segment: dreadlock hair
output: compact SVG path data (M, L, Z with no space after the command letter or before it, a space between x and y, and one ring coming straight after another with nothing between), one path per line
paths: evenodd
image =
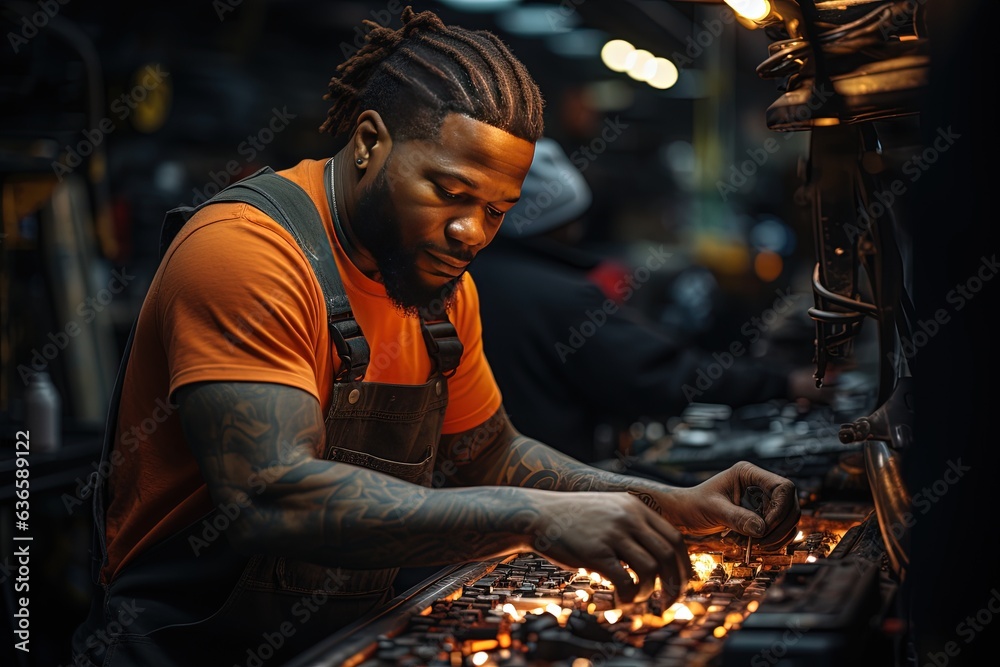
M362 48L338 67L323 99L334 101L319 131L337 135L353 131L359 113L369 109L378 112L395 140L436 138L446 114L451 112L462 114L532 142L536 141L543 133L543 101L538 87L524 66L498 37L485 30L470 30L456 26L447 26L431 11L416 13L408 6L402 12L403 27L393 30L369 20L364 21L371 29Z

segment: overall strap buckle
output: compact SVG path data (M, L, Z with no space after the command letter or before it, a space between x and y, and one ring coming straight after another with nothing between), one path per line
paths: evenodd
M447 378L452 376L456 371L464 351L464 347L454 326L447 317L444 315L436 320L431 320L425 317L421 317L421 328L423 336L432 364L431 376L439 374Z

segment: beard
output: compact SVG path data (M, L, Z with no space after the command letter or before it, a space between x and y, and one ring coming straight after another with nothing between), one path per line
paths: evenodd
M371 254L377 265L379 277L394 308L404 316L415 317L420 316L430 320L437 320L454 305L457 289L461 276L451 279L443 285L431 285L426 282L416 264L418 253L425 248L434 249L433 243L423 243L413 247L406 247L402 239L402 230L392 202L386 170L388 160L380 170L371 186L362 191L353 218L352 230L366 250Z

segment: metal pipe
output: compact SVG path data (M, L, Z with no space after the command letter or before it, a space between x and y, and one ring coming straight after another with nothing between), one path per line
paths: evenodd
M865 466L883 540L891 566L901 582L904 578L909 564L910 527L912 523L911 498L903 479L900 460L900 453L881 440L869 440L864 443Z

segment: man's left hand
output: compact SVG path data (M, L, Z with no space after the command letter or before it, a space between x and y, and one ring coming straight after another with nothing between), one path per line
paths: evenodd
M730 528L738 533L758 539L763 548L772 548L788 542L794 536L801 512L794 484L789 480L742 460L728 469L691 488L676 489L663 504L665 517L682 532L693 535L704 535ZM743 491L749 486L759 486L764 492L763 519L752 511L740 506Z

